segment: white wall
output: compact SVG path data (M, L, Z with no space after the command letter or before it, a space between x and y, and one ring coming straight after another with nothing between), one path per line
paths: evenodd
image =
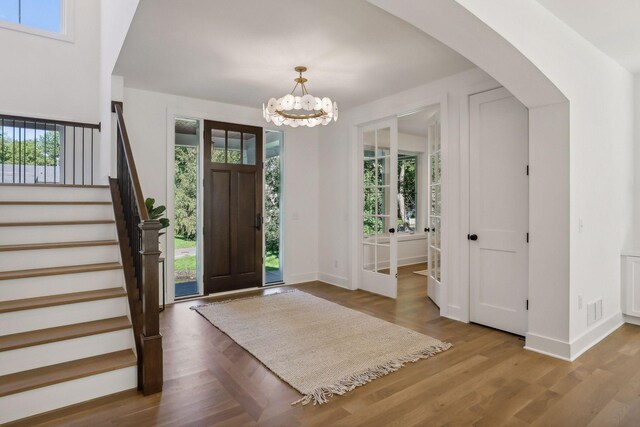
M99 0L75 0L74 38L71 42L15 31L0 27L0 46L2 46L3 64L0 76L0 112L8 114L92 123L98 123L100 119L98 106L99 86L99 63L100 9Z
M167 186L167 172L172 166L173 159L168 157L167 139L172 123L168 123L168 114L259 126L270 128L262 119L261 111L257 109L124 87L124 111L129 135L141 182L144 197L152 197L162 204L172 200L171 193L174 189ZM286 284L315 280L318 272L318 200L317 196L318 182L318 130L305 128L272 128L284 131L284 230L285 238L284 267ZM169 265L172 247L165 244ZM168 202L169 217L173 214L173 206ZM167 285L171 287L171 268ZM171 229L167 237L172 236Z
M104 180L110 175L115 175L115 162L112 162L114 144L107 142L112 142L115 136L115 123L111 110L111 100L121 101L123 83L121 79L112 79L113 70L139 2L139 0L100 0L100 66L99 75L100 89L99 110L101 122L104 124L102 128L102 142L99 152L99 168L98 175L100 179Z

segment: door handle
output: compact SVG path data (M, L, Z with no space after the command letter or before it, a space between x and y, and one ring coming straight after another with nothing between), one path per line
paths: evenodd
M424 228L424 232L430 232L431 231L430 228Z
M393 233L391 234L395 233L395 228L390 228L389 231L389 233Z
M478 240L478 236L475 234L471 234L469 235L468 236L468 240L474 241Z
M256 222L255 227L257 230L261 230L263 221L262 214L260 213L259 212L256 216Z

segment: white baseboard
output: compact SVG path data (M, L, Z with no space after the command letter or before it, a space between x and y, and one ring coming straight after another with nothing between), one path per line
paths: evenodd
M285 283L288 285L296 284L314 281L318 280L318 274L319 273L316 272L312 273L308 273L292 275L286 278L285 279Z
M604 320L600 321L596 326L586 331L578 337L570 342L560 340L531 333L527 333L525 349L568 361L574 361L585 352L594 346L624 324L622 314L618 312Z
M345 289L352 290L348 279L344 277L340 276L333 275L325 273L318 273L318 280L332 285L340 287Z
M632 316L625 314L623 314L623 320L626 324L627 323L640 326L640 317Z
M425 255L423 256L418 256L399 259L398 260L398 266L404 266L417 264L426 263L427 261L427 256Z
M571 361L570 357L571 355L570 344L567 342L544 336L531 333L527 333L525 340L525 349L563 360L567 361Z
M607 318L601 321L594 327L586 331L571 342L571 361L575 360L586 351L598 343L624 324L621 312L618 312Z

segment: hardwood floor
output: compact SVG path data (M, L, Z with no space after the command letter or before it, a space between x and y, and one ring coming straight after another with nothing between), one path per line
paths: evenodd
M439 318L437 307L426 297L426 277L411 273L425 268L417 265L399 269L399 295L396 301L360 291L349 291L318 282L295 286L299 289L369 314L453 343L453 348L435 357L415 363L342 396L334 397L326 406L290 406L291 402L299 398L299 394L189 307L212 299L179 303L169 307L162 315L162 332L164 339L165 380L163 393L147 397L129 392L29 420L25 425L202 426L214 425L225 426L371 426L386 425L409 426L471 425L548 426L640 426L640 326L625 325L572 364L521 349L524 342L518 337L480 326ZM277 288L261 292L279 292Z

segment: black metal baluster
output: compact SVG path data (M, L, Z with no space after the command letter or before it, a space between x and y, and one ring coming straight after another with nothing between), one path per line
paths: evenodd
M95 184L94 183L94 135L95 131L93 128L91 131L91 185Z
M82 131L82 182L83 186L85 183L85 165L86 161L85 156L85 136L86 130L83 126Z
M13 120L13 124L12 131L13 129L12 146L12 169L13 167L12 180L14 184L15 182L15 166L16 162L15 153L15 120Z
M73 130L73 177L72 184L76 184L76 128L74 125Z

